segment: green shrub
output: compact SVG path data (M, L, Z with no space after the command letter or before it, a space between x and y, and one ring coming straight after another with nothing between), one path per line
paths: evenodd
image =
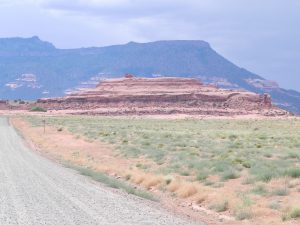
M246 168L251 168L251 163L248 161L244 161L243 163L242 161L242 166Z
M223 181L231 179L236 179L240 177L240 174L236 171L232 169L230 170L228 170L223 173L221 178L222 178Z
M255 179L250 177L246 177L248 178L245 178L242 182L243 185L254 184L255 183Z
M241 220L250 219L253 217L251 210L248 208L241 208L243 209L238 209L235 213L235 217L237 220Z
M288 158L295 159L299 158L299 154L295 152L291 152L288 154Z
M268 206L270 209L277 210L281 208L280 204L277 202L271 202Z
M234 134L231 134L231 136L230 134L228 138L233 141L234 140L238 138L238 136Z
M217 212L223 212L228 210L228 202L229 201L225 200L224 201L211 205L210 208L211 209L215 210Z
M206 180L203 184L206 186L210 186L214 184L214 182Z
M269 182L273 179L274 175L274 173L270 172L265 172L265 173L258 175L258 180L265 182Z
M263 155L267 158L271 158L272 156L272 154L270 153L266 153Z
M268 192L265 186L261 185L258 186L253 189L252 188L252 193L259 195L265 196Z
M219 182L221 183L216 183L212 185L212 187L217 188L219 188L224 187L224 183Z
M295 178L299 178L300 176L300 168L294 168L287 170L286 174L291 177Z
M33 112L47 112L47 110L41 107L36 107L38 106L31 108L30 111Z
M187 171L182 171L180 174L183 176L190 176L190 173Z
M293 218L300 218L300 208L293 208L290 213L290 217Z
M171 180L173 179L169 178L165 180L166 185L168 185L173 181Z
M200 172L199 174L198 172L196 179L199 181L203 181L207 179L208 175L208 174L204 172Z
M279 189L275 189L273 192L274 195L282 196L286 196L290 193L289 192L287 188L277 188Z

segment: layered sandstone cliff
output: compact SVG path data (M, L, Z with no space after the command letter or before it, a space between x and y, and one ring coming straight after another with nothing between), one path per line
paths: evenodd
M279 115L287 115L287 112L273 106L271 101L271 97L267 94L261 95L250 92L238 90L229 90L219 89L214 86L205 85L196 79L167 77L157 78L136 78L130 75L128 75L123 78L106 80L101 82L95 89L87 90L71 94L65 97L48 99L39 99L37 103L39 106L54 110L75 110L92 114L115 115L140 114L175 114L216 115L245 115L252 114L276 116Z

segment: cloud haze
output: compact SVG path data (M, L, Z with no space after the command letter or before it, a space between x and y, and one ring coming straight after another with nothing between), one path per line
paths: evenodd
M284 87L300 90L300 69L298 65L300 58L300 29L298 29L300 18L300 0L266 0L262 1L256 0L154 0L75 0L71 1L63 0L0 0L0 22L1 26L0 37L21 36L25 37L37 35L61 48L73 48L85 46L99 46L124 43L131 41L143 42L159 40L185 39L207 40L217 51L235 63L269 79L277 80Z

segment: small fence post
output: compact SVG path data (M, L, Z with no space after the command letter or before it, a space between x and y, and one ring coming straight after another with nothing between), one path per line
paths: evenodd
M44 127L43 131L44 129L44 135L45 133L46 125L46 121L47 120L43 119L43 129Z

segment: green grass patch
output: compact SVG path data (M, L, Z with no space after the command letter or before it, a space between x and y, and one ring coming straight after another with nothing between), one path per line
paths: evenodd
M246 177L242 182L243 185L247 185L254 184L255 183L255 179L251 177Z
M78 166L72 165L68 163L64 163L65 166L69 168L73 169L77 171L82 175L87 176L96 181L104 184L109 187L123 190L129 194L135 195L140 197L143 198L154 201L158 200L151 194L147 192L142 190L136 189L129 184L124 181L111 177L101 172L98 172L91 169Z
M208 172L199 172L196 177L197 180L200 181L205 181L208 177L209 176Z
M264 185L260 185L256 186L253 190L252 188L252 193L256 194L257 195L266 196L268 193L268 191Z
M238 204L234 212L235 218L238 220L245 220L250 219L254 216L253 215L251 208L252 204L253 206L253 202L252 200L249 196L249 193L247 192L238 192L237 195L242 201L242 202L239 206Z
M287 170L286 174L291 177L295 178L299 178L300 176L300 168L294 168Z
M229 170L225 171L222 175L222 177L221 177L223 181L225 181L231 179L236 179L240 177L240 175L237 171L233 170Z
M41 107L34 107L29 110L32 112L47 112L47 110Z

